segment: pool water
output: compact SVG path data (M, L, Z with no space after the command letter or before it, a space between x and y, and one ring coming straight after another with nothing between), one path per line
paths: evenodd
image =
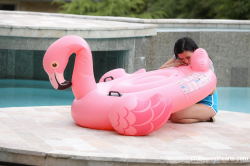
M70 88L63 91L59 91L54 89L49 81L45 81L23 80L18 80L10 79L12 80L4 79L0 80L0 107L17 107L38 106L45 106L66 105L71 105L75 97L74 96Z
M219 110L223 110L230 111L239 112L250 113L250 87L219 87L217 88L218 94L218 104Z
M10 79L12 80L4 79L0 79L0 107L16 107L39 106L44 106L67 105L71 105L75 97L74 96L70 88L62 91L55 90L52 86L49 81L22 80L18 80ZM219 99L219 110L224 110L229 111L250 113L250 97L250 88L222 87L217 88Z

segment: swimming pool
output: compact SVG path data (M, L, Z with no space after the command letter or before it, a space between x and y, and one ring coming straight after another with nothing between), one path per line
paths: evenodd
M59 91L54 89L49 81L26 80L10 79L11 80L6 79L0 79L0 108L3 107L17 107L38 106L45 106L66 105L71 105L75 97L74 96L70 88L63 91Z
M219 110L224 110L238 112L250 113L250 87L219 87L217 88L218 94L218 102Z
M39 106L44 106L67 105L71 105L74 99L74 96L70 88L62 91L55 90L52 86L49 81L26 80L4 79L0 79L0 107L16 107ZM250 87L243 88L233 87L218 87L217 89L219 97L219 110L225 110L229 111L250 113L250 97Z

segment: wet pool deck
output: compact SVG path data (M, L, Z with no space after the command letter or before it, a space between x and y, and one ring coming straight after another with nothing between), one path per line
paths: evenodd
M78 166L93 165L132 166L145 165L149 166L158 165L205 165L250 165L250 114L224 111L220 111L216 116L216 122L206 122L191 124L177 124L169 121L159 130L149 135L140 137L124 136L118 134L114 131L107 131L84 128L77 126L73 120L70 113L70 106L46 106L44 107L32 107L0 108L0 161L5 162L21 163L29 165L50 166Z

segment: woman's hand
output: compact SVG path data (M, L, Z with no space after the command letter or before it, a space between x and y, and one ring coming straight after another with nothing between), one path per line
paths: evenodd
M179 59L176 59L174 64L176 68L177 67L182 66L186 66L189 65L183 62Z
M186 66L189 65L183 62L179 59L178 59L174 61L174 63L169 64L167 63L163 64L159 69L167 68L172 67Z

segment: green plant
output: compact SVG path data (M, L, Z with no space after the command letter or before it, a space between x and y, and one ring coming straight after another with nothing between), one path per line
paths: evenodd
M203 19L250 19L250 0L73 0L69 3L65 2L62 0L55 0L52 2L60 5L59 11L62 13L72 14L87 15L110 16L133 17L154 19L167 18L181 18L196 19L194 18Z

